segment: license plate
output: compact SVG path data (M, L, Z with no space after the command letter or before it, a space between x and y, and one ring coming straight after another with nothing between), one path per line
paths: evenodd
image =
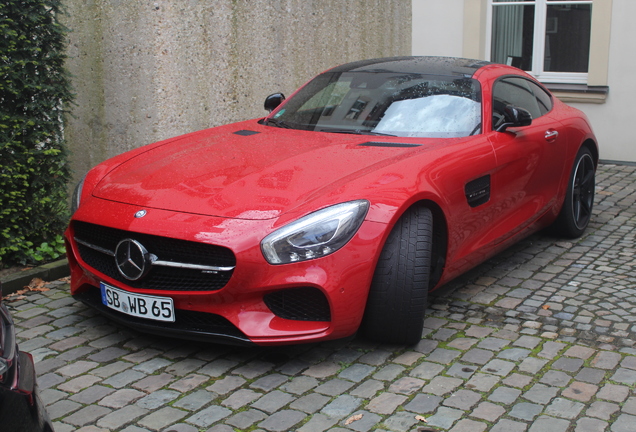
M138 294L129 292L100 283L101 295L103 304L110 308L131 316L161 321L175 322L175 318L173 300L172 298Z

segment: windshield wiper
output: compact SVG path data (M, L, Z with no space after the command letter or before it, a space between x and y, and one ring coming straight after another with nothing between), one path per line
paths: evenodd
M292 126L285 122L281 120L278 120L273 118L269 118L265 120L265 124L268 125L268 124L272 124L277 127L281 128L292 129Z
M354 129L356 130L349 129L327 128L323 128L319 130L322 132L339 133L352 134L363 135L386 136L395 137L398 135L389 134L368 130Z

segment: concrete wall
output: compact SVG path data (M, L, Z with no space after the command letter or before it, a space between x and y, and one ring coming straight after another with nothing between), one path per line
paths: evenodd
M67 67L73 76L76 100L65 130L71 151L76 180L96 164L121 152L162 139L205 128L264 115L263 101L268 94L281 91L287 95L316 74L341 63L368 58L411 54L411 1L397 0L65 0L68 14L64 22L70 29Z

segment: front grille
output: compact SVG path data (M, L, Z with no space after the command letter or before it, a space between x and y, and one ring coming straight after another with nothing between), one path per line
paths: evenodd
M216 273L204 272L200 270L174 267L153 266L147 275L139 280L132 281L125 278L118 271L114 257L102 251L106 250L114 252L118 243L122 240L128 238L136 240L145 246L148 252L157 256L160 260L181 263L223 267L233 267L237 263L232 250L220 246L131 232L78 221L73 222L74 237L80 241L102 249L98 249L77 243L79 254L83 261L91 267L104 274L133 288L144 289L179 291L214 291L223 288L229 280L234 271L220 271Z
M162 335L168 333L176 335L181 334L188 338L198 340L212 340L216 338L227 338L236 342L250 342L248 337L229 321L220 315L203 312L175 309L175 322L167 322L150 320L132 316L110 309L101 302L101 295L97 288L92 287L85 292L75 295L77 299L107 315L119 322L141 330Z
M326 297L319 289L311 287L301 287L299 288L288 289L266 294L263 299L268 308L276 315L284 319L306 321L331 321L329 302Z

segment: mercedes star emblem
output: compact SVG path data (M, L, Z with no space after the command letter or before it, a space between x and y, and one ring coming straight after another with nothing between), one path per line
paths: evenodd
M138 280L147 274L150 269L151 265L150 255L142 244L135 240L126 238L120 241L115 250L116 267L122 276L129 280Z

